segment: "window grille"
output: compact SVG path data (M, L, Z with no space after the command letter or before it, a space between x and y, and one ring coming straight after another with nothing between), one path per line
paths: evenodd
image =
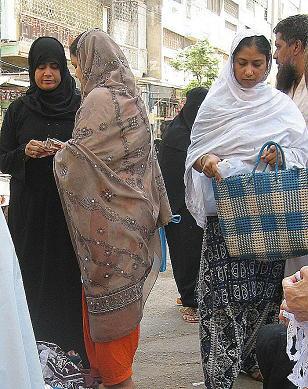
M235 18L237 18L238 20L239 14L239 5L234 2L235 1L229 0L225 0L224 5L224 11Z
M167 29L163 29L163 43L164 47L176 50L181 49L182 49L193 44L194 42L187 38L181 35Z
M225 27L233 32L237 32L237 26L235 24L228 22L230 21L225 21Z
M83 31L91 26L102 27L103 2L99 0L94 0L78 1L78 13L76 7L77 5L75 0L20 0L20 12L23 14L66 26L78 31Z
M103 15L106 10L102 1L98 0L93 0L79 1L77 6L75 0L20 0L19 13L20 11L20 18L21 38L32 40L42 35L50 35L58 38L67 48L70 40L80 33L92 27L99 27L108 32L108 28L110 12L108 8L107 25L104 25L104 19ZM78 12L75 11L78 6Z
M116 41L120 44L138 47L138 21L139 7L137 1L123 0L116 0L113 4L113 35Z
M138 2L134 1L115 1L114 4L114 18L125 22L134 22L137 20L138 16L138 6Z
M222 0L207 0L207 8L211 11L219 15L220 15L222 6Z

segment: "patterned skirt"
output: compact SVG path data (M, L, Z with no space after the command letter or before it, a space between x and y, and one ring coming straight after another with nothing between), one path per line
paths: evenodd
M198 289L198 302L200 317L200 333L201 351L206 389L227 389L231 388L241 369L247 371L257 366L255 351L256 338L260 328L266 324L276 322L282 297L282 288L281 283L283 279L285 260L271 261L242 260L230 258L219 225L217 217L209 217L205 233L201 259Z

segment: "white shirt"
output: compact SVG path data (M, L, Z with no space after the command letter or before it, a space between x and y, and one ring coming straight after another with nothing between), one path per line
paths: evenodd
M308 91L305 80L304 74L299 84L295 90L294 92L294 88L293 86L289 92L288 91L288 96L292 99L299 109L303 115L307 125L308 127Z
M301 80L295 91L293 86L288 94L289 96L294 102L296 104L303 115L306 122L308 128L308 92L305 80L305 76L304 74ZM308 265L308 256L298 257L299 258L290 259L286 261L285 270L285 276L291 275L295 273L303 267Z

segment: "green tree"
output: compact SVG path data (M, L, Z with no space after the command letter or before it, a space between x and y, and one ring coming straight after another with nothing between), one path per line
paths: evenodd
M171 66L177 70L182 70L191 74L193 78L185 88L185 92L195 87L201 86L209 88L217 76L218 72L218 61L215 49L210 44L207 39L205 39L185 48L178 53L175 59L170 62Z

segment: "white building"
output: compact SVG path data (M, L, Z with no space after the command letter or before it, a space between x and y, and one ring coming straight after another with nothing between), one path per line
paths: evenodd
M182 86L187 84L187 79L182 72L176 72L170 65L170 59L175 57L178 50L198 40L207 38L211 44L215 47L220 58L220 65L224 63L228 56L233 38L237 31L246 28L252 28L259 32L264 34L267 38L274 40L272 30L278 21L290 15L304 12L308 7L308 0L163 0L162 17L163 40L162 55L162 80L173 85Z

